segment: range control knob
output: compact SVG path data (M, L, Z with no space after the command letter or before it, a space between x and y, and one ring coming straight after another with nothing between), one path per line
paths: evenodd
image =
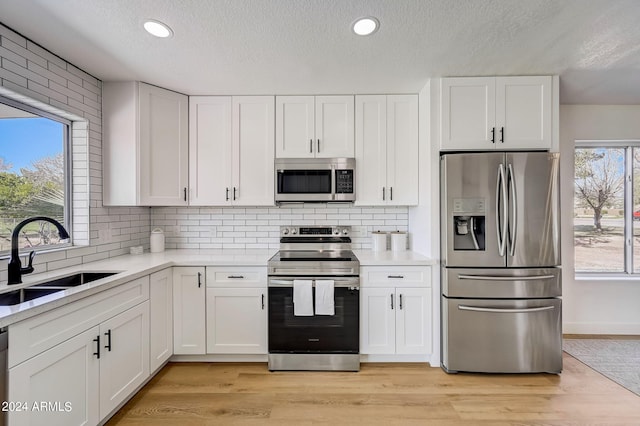
M288 228L284 228L282 231L282 235L286 235L285 236L289 234L289 230Z
M342 230L342 233L344 236L348 236L349 232L350 231L346 228Z
M339 228L338 230L337 228L333 230L333 234L337 236L338 235L340 234Z
M298 234L297 233L297 229L296 228L292 228L291 230L291 234L294 235Z

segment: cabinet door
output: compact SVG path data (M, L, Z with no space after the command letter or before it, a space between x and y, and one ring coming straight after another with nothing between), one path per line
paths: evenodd
M100 415L103 419L112 412L115 408L138 388L149 376L149 302L147 301L132 308L104 322L100 326L101 345L100 370Z
M387 97L383 95L358 95L355 99L356 104L355 111L356 116L355 123L355 133L356 183L356 192L357 196L356 205L385 205L384 193L386 189L387 161L386 147L387 143Z
M355 156L354 132L354 96L318 96L315 99L315 156L318 158L347 157L351 158Z
M495 77L470 77L466 78L442 78L441 83L441 150L462 150L495 149L495 144L492 140L495 123Z
M211 205L222 205L231 203L232 149L232 99L228 96L191 96L189 102L189 204L198 206Z
M242 97L233 97L233 153L232 158L233 172L232 197L234 205L257 206L269 206L274 205L274 143L274 96L244 96Z
M174 354L205 354L205 343L206 336L205 331L205 267L174 267L173 272L173 305L174 327Z
M173 353L173 273L171 267L150 275L150 295L149 300L150 306L149 311L150 321L150 371L153 372L159 368Z
M496 82L496 147L507 149L551 149L551 125L552 109L551 90L552 78L548 76L528 76L524 77L497 77Z
M360 328L360 353L365 354L394 354L396 337L395 314L396 305L395 294L395 289L391 288L361 288L360 295L360 313L361 317Z
M207 353L244 354L267 354L267 322L266 299L266 288L220 288L208 287L207 292Z
M426 354L431 353L432 348L431 341L431 288L396 288L397 301L396 320L396 354Z
M17 402L28 402L28 411L8 411L8 425L38 425L49 426L86 425L90 426L98 424L100 420L99 399L99 361L94 354L97 350L97 344L95 340L99 335L99 327L94 327L8 370L8 401ZM57 409L39 411L33 410L33 403L50 402L56 404Z
M315 156L315 107L313 96L276 96L276 123L275 127L276 135L276 158L311 158Z
M186 192L188 181L188 97L184 95L142 83L139 84L139 130L140 134L139 147L139 163L140 205L155 206L187 205ZM112 164L113 168L118 164Z
M394 95L387 97L387 144L386 148L387 170L387 203L395 205L418 205L419 168L418 147L418 95Z

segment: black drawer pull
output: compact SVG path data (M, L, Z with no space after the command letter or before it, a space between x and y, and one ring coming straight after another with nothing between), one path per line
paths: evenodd
M231 275L226 278L230 279L242 279L245 277L242 275Z
M391 279L404 279L404 276L402 275L388 275L388 278Z

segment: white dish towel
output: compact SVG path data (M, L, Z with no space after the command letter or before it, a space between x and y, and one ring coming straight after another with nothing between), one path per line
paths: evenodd
M293 280L293 294L294 316L314 316L313 307L312 285L313 285L312 280Z
M316 280L315 293L315 311L316 315L335 315L334 290L334 280Z

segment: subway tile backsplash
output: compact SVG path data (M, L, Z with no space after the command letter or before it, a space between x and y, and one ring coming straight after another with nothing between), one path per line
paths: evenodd
M361 207L348 205L318 204L305 204L286 204L279 207L224 207L220 208L200 207L179 208L173 207L157 207L151 209L151 228L162 228L165 233L166 248L188 248L209 249L232 248L252 249L265 248L277 249L279 245L279 230L281 225L352 225L352 244L354 249L364 249L371 248L370 233L377 230L388 231L408 231L408 207Z

